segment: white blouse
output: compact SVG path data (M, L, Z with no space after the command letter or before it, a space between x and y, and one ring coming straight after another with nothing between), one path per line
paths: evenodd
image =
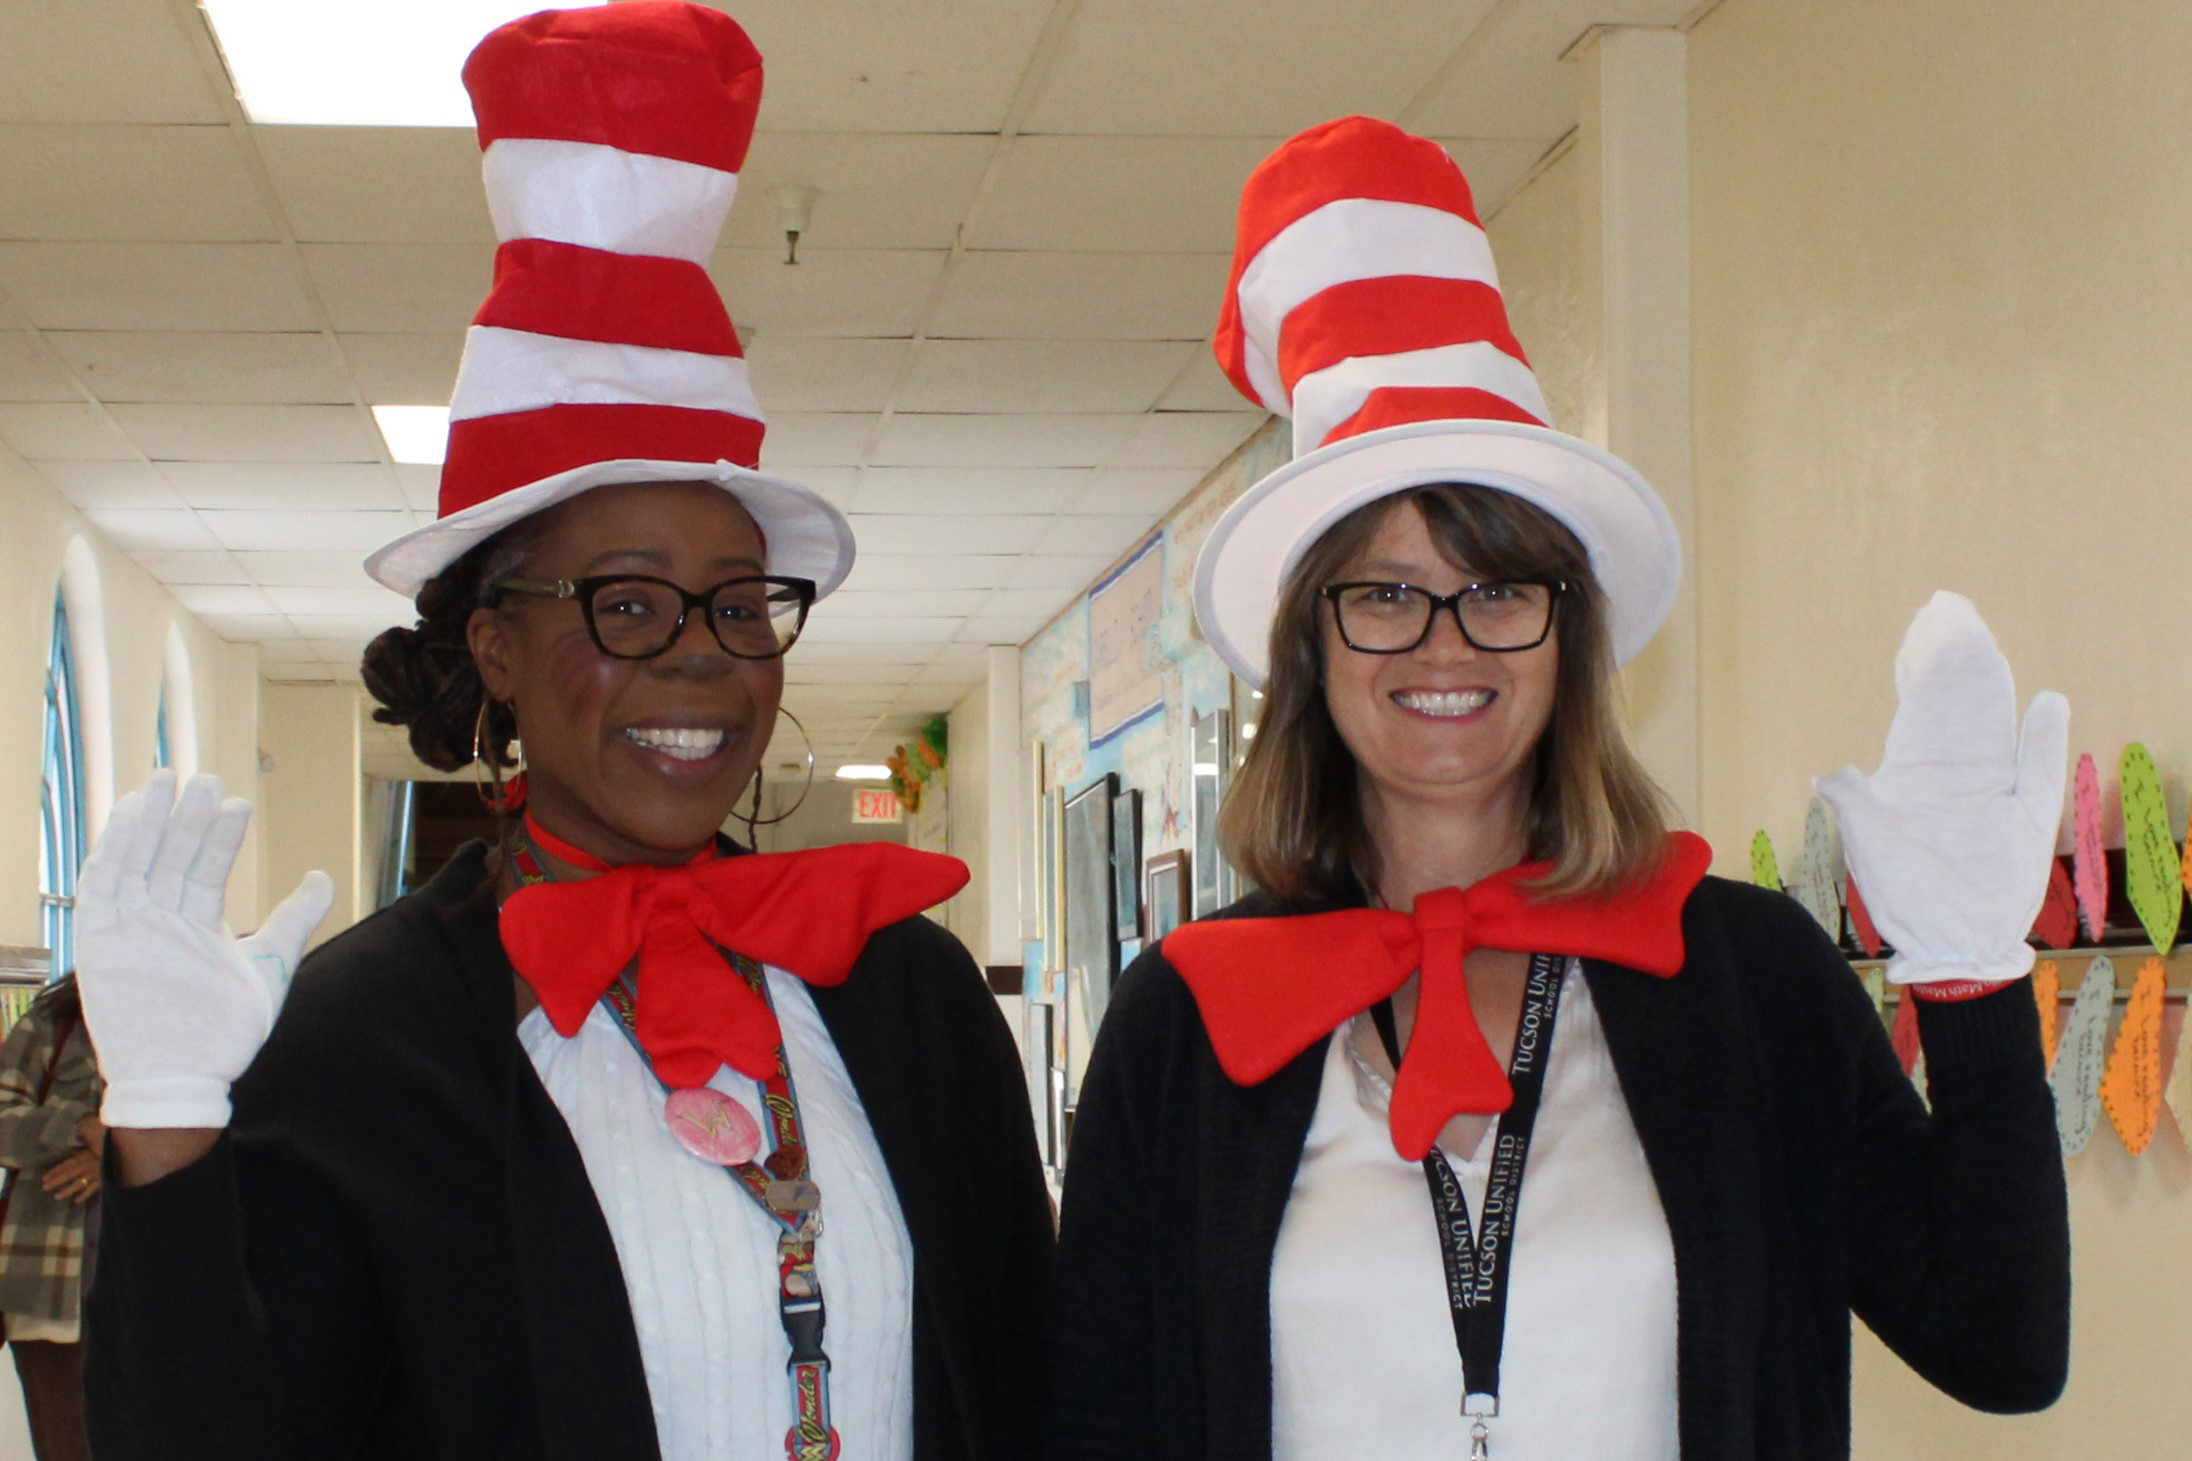
M775 1225L727 1173L687 1153L672 1136L663 1116L664 1093L610 1013L597 1005L576 1036L565 1041L537 1008L520 1023L519 1038L575 1139L615 1243L629 1295L664 1461L780 1461L793 1418L785 1366L789 1348L777 1312ZM799 1102L825 1222L815 1258L828 1311L825 1346L832 1360L830 1397L844 1461L910 1461L912 1454L912 1250L896 1195L857 1093L803 982L772 967L766 972ZM725 1067L711 1084L745 1106L770 1141L754 1082Z
M1517 1212L1501 1372L1500 1416L1489 1424L1493 1461L1676 1461L1679 1451L1676 1384L1676 1287L1671 1238L1579 964L1569 962L1542 1101ZM1467 1457L1470 1427L1460 1416L1462 1381L1433 1210L1422 1168L1395 1153L1386 1116L1387 1087L1349 1052L1349 1039L1377 1040L1364 1016L1330 1039L1318 1102L1281 1227L1271 1276L1274 1461L1359 1461L1360 1456ZM1465 1162L1449 1151L1476 1232L1490 1171L1496 1125Z

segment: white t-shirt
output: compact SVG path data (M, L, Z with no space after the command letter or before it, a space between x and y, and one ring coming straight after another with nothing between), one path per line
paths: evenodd
M635 1321L664 1461L781 1461L793 1415L785 1369L789 1346L778 1318L775 1225L726 1172L687 1153L672 1136L663 1115L664 1093L612 1016L598 1004L576 1036L565 1041L537 1008L520 1023L519 1039L570 1128L615 1242ZM803 982L772 967L766 972L801 1110L824 1224L815 1259L826 1303L832 1416L846 1461L910 1461L912 1454L912 1250L897 1198L857 1093ZM745 1106L769 1141L756 1083L725 1067L711 1084Z
M1677 1461L1676 1286L1671 1238L1579 964L1570 960L1517 1213L1501 1366L1500 1416L1489 1424L1493 1461ZM1350 1039L1377 1040L1364 1016L1330 1039L1317 1106L1278 1237L1271 1282L1275 1461L1360 1461L1361 1457L1466 1458L1470 1428L1460 1415L1462 1382L1434 1213L1422 1167L1395 1153L1387 1120L1388 1088L1350 1050ZM1473 1154L1449 1153L1476 1233L1490 1171L1495 1126Z

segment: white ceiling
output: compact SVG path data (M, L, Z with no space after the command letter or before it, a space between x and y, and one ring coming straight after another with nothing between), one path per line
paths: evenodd
M770 426L764 465L812 485L850 512L864 550L847 588L819 608L788 666L789 695L827 763L876 756L981 679L984 646L1026 640L1260 424L1208 357L1240 182L1280 138L1350 110L1390 117L1449 144L1490 212L1575 124L1574 77L1558 58L1592 23L1678 24L1698 0L1010 0L887 6L853 0L739 0L729 5L769 59L768 97L734 214L712 268L744 335ZM459 129L266 128L245 123L202 17L189 0L0 0L0 436L225 638L257 643L271 679L352 679L362 643L408 608L360 571L362 553L434 512L435 470L391 465L365 406L446 401L493 253L472 137ZM819 189L797 268L785 266L770 193L783 184Z

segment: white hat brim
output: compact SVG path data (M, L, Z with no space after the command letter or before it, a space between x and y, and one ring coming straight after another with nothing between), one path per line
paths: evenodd
M839 510L809 488L726 462L697 463L642 459L623 459L589 464L526 484L394 539L364 560L367 573L381 584L411 598L429 581L477 544L517 522L596 487L647 482L695 481L716 484L735 497L762 531L770 573L813 579L820 599L838 587L849 573L856 553L850 524Z
M1545 427L1499 421L1435 420L1398 425L1333 443L1281 467L1246 491L1215 523L1199 554L1193 585L1196 617L1206 639L1234 672L1260 689L1268 673L1269 636L1281 588L1309 546L1340 519L1369 502L1418 487L1441 483L1473 484L1509 492L1551 514L1579 538L1609 604L1611 643L1617 662L1626 662L1643 648L1670 611L1681 577L1681 546L1673 521L1657 494L1632 467L1592 444Z

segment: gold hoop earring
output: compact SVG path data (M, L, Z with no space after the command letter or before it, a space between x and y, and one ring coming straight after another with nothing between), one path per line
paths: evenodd
M764 778L763 768L757 765L754 775L751 808L741 820L747 824L750 840L759 826L780 824L798 811L811 792L815 776L816 758L811 736L794 713L780 706L777 714L790 720L799 731L805 744L805 782L799 796L790 808L774 817L766 818L759 817Z
M518 812L525 804L527 791L521 742L514 733L506 745L505 752L515 747L518 753L518 773L506 783L502 777L501 758L489 752L486 743L491 710L496 703L491 696L483 696L475 727L472 745L475 788L488 811L498 817ZM515 712L513 707L511 714L515 731Z

